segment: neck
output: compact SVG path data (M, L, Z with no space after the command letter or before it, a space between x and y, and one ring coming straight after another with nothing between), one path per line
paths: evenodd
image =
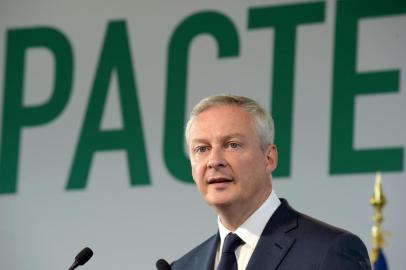
M224 227L233 232L236 230L265 202L271 193L272 189L262 195L258 200L251 204L236 204L216 207L216 211L220 218L220 220Z

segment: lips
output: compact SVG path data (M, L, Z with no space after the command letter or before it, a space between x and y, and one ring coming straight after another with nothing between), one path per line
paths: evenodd
M209 185L212 184L227 183L233 182L233 180L228 178L212 178L207 181L207 182Z

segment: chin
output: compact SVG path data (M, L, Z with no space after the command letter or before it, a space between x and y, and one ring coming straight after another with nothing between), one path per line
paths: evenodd
M222 197L224 198L206 198L206 202L211 206L217 208L227 207L233 204L234 200L233 200L230 198L226 198Z

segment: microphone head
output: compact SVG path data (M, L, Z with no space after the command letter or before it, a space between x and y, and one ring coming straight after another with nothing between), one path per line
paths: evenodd
M75 259L78 263L78 265L82 265L86 263L92 256L93 255L93 251L88 247L86 247L81 251L79 252L75 258Z
M171 270L171 267L167 261L163 259L159 259L156 263L156 266L158 270Z

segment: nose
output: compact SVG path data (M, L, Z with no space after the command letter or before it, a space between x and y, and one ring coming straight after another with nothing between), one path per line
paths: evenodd
M221 149L217 149L213 147L211 151L210 152L209 158L207 163L207 167L211 169L218 169L221 167L225 167L227 164L227 162L224 156L224 154L222 150Z

